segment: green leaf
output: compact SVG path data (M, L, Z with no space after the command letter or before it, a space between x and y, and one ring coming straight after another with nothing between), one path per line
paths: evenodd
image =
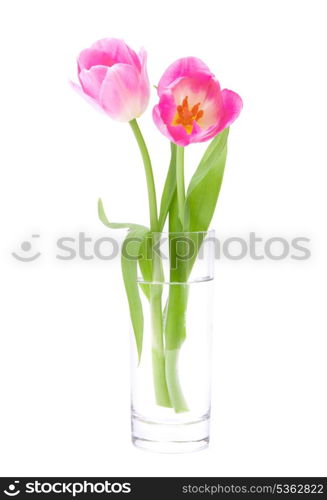
M99 198L98 201L98 214L99 218L104 225L112 229L139 229L139 230L143 229L147 229L146 227L138 224L130 223L115 223L109 222L109 221L105 213L103 205L101 198Z
M145 230L148 231L146 227L141 225L130 223L113 223L109 222L104 210L102 201L100 198L98 201L98 214L99 218L103 224L112 229L137 229L141 231ZM152 272L151 267L151 262L147 259L140 259L139 261L140 267L143 277L145 281L151 281L151 277L150 273ZM145 284L140 284L141 287L148 299L149 297L149 286ZM142 248L140 252L142 255Z
M202 241L203 234L192 234L192 232L207 230L213 215L221 186L226 158L228 130L225 130L211 142L190 182L185 201L185 215L182 227L179 221L177 197L175 193L169 211L169 230L175 234L170 234L170 257L171 271L170 278L172 283L169 288L169 296L164 315L166 362L166 378L171 402L177 412L187 409L178 379L178 370L177 361L179 350L186 337L186 316L188 301L188 287L186 283ZM193 256L187 260L177 258L182 254L178 250L182 249L188 238L194 243Z
M123 278L129 305L130 315L137 347L139 362L141 358L143 338L143 328L144 322L142 306L139 291L139 285L137 279L137 263L140 256L140 250L142 243L148 232L148 228L138 228L130 230L125 239L123 244L121 261Z
M99 218L104 225L112 229L130 229L123 243L121 261L123 278L127 296L132 324L137 347L138 355L140 361L142 349L143 337L143 325L144 321L143 316L142 305L139 293L139 285L137 281L137 263L139 262L142 274L145 281L151 281L151 275L149 274L152 270L150 261L142 257L142 246L147 239L146 236L149 231L147 227L141 225L130 223L113 223L108 220L104 210L102 200L98 199L98 214ZM147 297L149 298L149 285L139 284ZM128 246L128 256L125 254Z
M164 187L161 200L159 219L159 233L163 230L168 213L176 190L176 153L177 147L175 143L171 143L171 156L170 163Z
M216 205L222 182L227 152L227 141L229 129L227 128L215 137L208 147L199 165L190 182L186 196L185 209L185 222L184 231L206 231L210 224Z
M139 265L144 281L150 283L152 280L152 259L150 258L151 252L150 245L151 247L151 239L147 236L151 233L148 233L144 238L141 244L140 249L140 257L138 260ZM150 285L147 283L140 283L141 288L148 300L150 300Z

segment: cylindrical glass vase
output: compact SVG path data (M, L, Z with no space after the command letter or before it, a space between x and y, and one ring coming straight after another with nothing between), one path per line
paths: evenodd
M150 243L142 246L143 250L151 255L141 255L151 269L151 280L146 280L141 266L137 279L143 308L144 325L143 332L142 352L140 358L133 333L131 341L131 392L132 414L132 440L135 446L151 451L165 453L179 453L196 451L207 447L209 443L211 375L212 311L215 242L213 230L208 232L172 233L152 234Z

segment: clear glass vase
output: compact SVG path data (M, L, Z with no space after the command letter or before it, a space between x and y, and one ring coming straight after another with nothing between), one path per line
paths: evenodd
M143 306L144 326L142 352L140 360L133 333L131 344L131 386L132 420L132 440L135 446L152 451L164 453L178 453L195 451L207 447L209 443L210 407L212 318L213 280L215 240L213 231L186 233L163 233L152 235L150 244L142 246L152 255L143 255L144 259L148 259L152 266L151 281L146 281L141 271L137 279Z

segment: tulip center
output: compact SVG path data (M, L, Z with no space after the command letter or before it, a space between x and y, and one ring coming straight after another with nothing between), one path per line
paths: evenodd
M191 134L193 129L194 124L195 120L197 123L199 119L203 117L204 111L200 109L200 102L196 104L191 108L189 108L188 97L187 95L183 100L181 105L178 105L176 109L176 113L173 119L172 124L173 126L182 125L187 133L187 134Z

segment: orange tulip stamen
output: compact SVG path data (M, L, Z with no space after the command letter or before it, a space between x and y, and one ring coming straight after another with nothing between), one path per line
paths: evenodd
M172 125L174 126L178 125L182 125L188 134L192 133L194 122L198 122L199 119L203 117L204 111L200 109L200 102L196 104L190 109L188 102L188 95L183 100L181 105L178 105L176 109L176 113L173 120Z

